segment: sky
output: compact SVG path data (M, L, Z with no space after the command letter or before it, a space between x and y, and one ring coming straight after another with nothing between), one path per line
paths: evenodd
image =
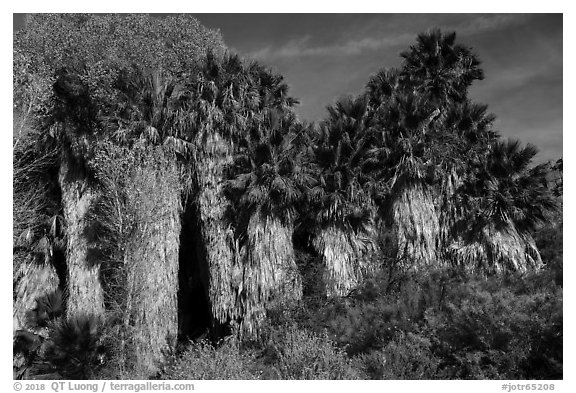
M563 84L563 14L194 14L207 27L220 30L229 49L244 57L257 59L285 77L286 82L291 86L291 94L302 102L296 109L300 118L312 121L320 120L326 113L326 107L342 95L361 93L370 76L383 68L396 67L401 64L400 53L414 43L418 33L437 27L445 31L456 31L458 43L471 47L481 60L486 77L472 86L469 96L475 101L488 104L489 110L497 116L495 127L503 136L520 139L524 143L531 143L541 149L536 161L554 160L562 156L563 136L562 104ZM21 15L14 15L14 29L20 28L23 24Z
M471 87L470 98L488 105L490 111L498 117L495 126L505 137L512 137L537 146L540 150L537 161L553 160L562 156L563 132L562 110L563 76L563 14L258 14L198 14L197 18L207 27L219 28L229 48L243 56L258 59L283 75L290 86L292 94L302 102L297 111L301 118L308 120L319 120L326 114L326 106L341 96L361 92L370 76L383 68L398 67L401 63L400 53L414 43L418 33L437 27L446 31L456 31L458 43L471 47L480 58L486 77Z

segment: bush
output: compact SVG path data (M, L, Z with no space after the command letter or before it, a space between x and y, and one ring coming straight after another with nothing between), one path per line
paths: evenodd
M446 378L491 379L549 379L561 377L562 373L562 291L558 287L555 291L547 284L534 285L540 280L548 281L550 278L545 274L531 276L524 280L512 280L507 283L496 278L486 281L474 281L459 285L451 290L447 304L442 310L427 310L425 330L434 342L434 352L445 360L443 369Z
M411 333L400 333L382 349L373 351L359 355L355 359L356 365L360 368L368 375L370 379L392 379L401 380L408 379L412 380L417 379L435 379L439 378L438 371L441 360L433 354L431 349L432 345L430 340L424 336Z
M424 321L424 312L431 307L438 307L444 300L446 287L452 279L447 271L433 272L429 274L418 274L382 271L366 280L353 296L346 298L334 298L322 304L312 304L303 313L309 316L300 318L302 325L320 334L324 328L340 347L345 347L348 355L352 356L365 353L382 348L401 332L418 332L418 325Z
M552 274L555 280L556 284L562 286L563 282L563 221L560 213L560 216L556 222L549 224L538 230L534 234L534 238L541 255L543 261L546 265L546 270Z
M301 325L319 334L325 328L330 338L354 359L354 366L370 378L403 379L527 379L558 378L562 376L562 289L548 270L521 275L478 277L467 275L457 270L443 269L422 271L417 273L381 273L371 278L351 297L332 299L322 304L309 304L304 308L296 311L294 319Z
M217 348L205 341L197 343L191 343L189 347L168 366L160 375L160 379L193 380L244 380L259 379L258 374L254 372L252 365L254 359L250 354L240 351L237 345L233 341L224 343Z
M348 379L361 379L362 375L354 368L352 363L346 355L345 351L337 347L329 338L326 332L321 335L299 328L294 324L269 328L262 339L262 351L263 355L260 361L269 367L264 377L268 379L328 379L333 380Z

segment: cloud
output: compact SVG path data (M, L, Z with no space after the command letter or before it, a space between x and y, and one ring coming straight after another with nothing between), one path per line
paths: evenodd
M462 34L472 34L483 33L509 27L523 23L528 19L528 15L518 14L505 14L497 15L491 14L489 15L475 15L473 19L457 24L452 28Z
M400 46L405 46L414 40L415 33L411 31L402 33L388 34L384 33L380 36L371 35L347 40L342 42L326 45L311 45L312 36L309 34L297 39L293 39L281 45L269 45L246 54L250 57L260 59L272 60L321 56L354 56L369 51L373 51ZM455 30L464 34L474 34L499 29L520 23L526 19L525 15L511 14L504 15L466 15L464 20L443 26L443 30ZM374 27L381 26L381 21L375 21ZM411 19L408 15L401 18ZM405 24L411 25L408 19Z
M327 56L346 56L357 55L367 50L372 51L388 47L392 47L410 42L413 37L412 33L378 38L367 37L355 40L349 40L343 43L320 46L313 46L309 45L311 35L307 35L300 39L296 40L291 40L284 44L278 47L269 46L249 53L248 56L261 59L274 59L298 57Z

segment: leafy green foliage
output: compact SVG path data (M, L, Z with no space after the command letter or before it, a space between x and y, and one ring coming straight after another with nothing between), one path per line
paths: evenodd
M437 345L436 352L449 360L446 366L447 371L453 378L478 378L487 379L510 378L522 379L557 378L561 375L562 349L562 312L561 291L555 290L548 293L536 291L527 293L513 293L515 286L500 288L495 292L478 283L473 283L455 292L460 298L451 298L445 309L443 315L427 316L427 323L433 333Z
M114 103L116 96L111 89L120 69L128 69L137 63L143 70L151 70L162 69L171 75L193 67L206 50L211 49L220 52L224 49L220 35L203 27L196 19L189 15L181 15L157 18L142 14L127 15L117 14L98 15L86 14L32 14L26 18L26 27L15 34L14 43L15 82L16 96L23 98L15 103L19 107L26 101L34 104L35 108L40 111L47 107L55 72L65 66L73 68L80 72L80 77L87 85L97 102ZM41 81L40 86L36 87L35 81ZM38 89L42 93L33 93Z

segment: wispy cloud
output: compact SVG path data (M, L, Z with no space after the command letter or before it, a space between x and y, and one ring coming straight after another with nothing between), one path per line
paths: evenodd
M345 42L336 44L320 46L314 46L310 45L311 36L307 35L300 39L289 41L283 45L275 47L269 46L263 48L249 53L248 56L261 59L274 59L298 57L327 56L345 56L356 55L366 51L372 51L382 49L388 47L392 47L407 43L413 38L413 34L404 34L400 35L377 38L370 37L354 40L349 40Z
M312 45L312 36L306 35L300 38L291 40L281 45L270 45L253 51L247 54L250 57L260 59L273 60L298 57L331 56L353 56L369 51L373 51L400 46L405 46L415 39L413 31L379 36L374 35L326 45ZM522 22L526 16L515 14L505 15L472 15L464 21L459 23L453 23L442 27L448 30L455 30L463 34L474 34L498 29ZM376 23L380 25L381 21Z
M460 23L452 28L463 34L483 33L513 26L525 22L529 15L519 14L502 14L498 15L494 14L482 14L480 15L476 15L470 20Z

